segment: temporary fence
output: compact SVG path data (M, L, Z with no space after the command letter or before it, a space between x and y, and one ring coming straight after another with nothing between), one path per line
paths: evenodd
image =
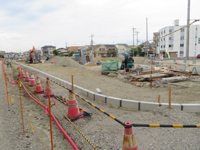
M178 128L200 128L200 125L191 125L173 124L142 124L132 123L134 124L129 123L125 123L121 121L112 115L111 115L98 107L94 104L93 104L86 99L76 93L71 89L61 84L56 82L56 81L50 79L50 81L51 81L64 88L68 90L72 93L77 97L79 98L104 114L124 126L125 130L125 132L126 133L127 128L136 127L161 127ZM86 140L95 150L96 148L89 141L80 131L71 121L59 108L56 104L55 105L59 110L67 119L77 130ZM25 87L21 81L20 83L23 88L29 96L30 97L36 102L44 108L48 113L48 107L41 103L31 96L31 95ZM63 129L55 118L52 112L51 114L54 121L58 127L68 140L69 141L71 140ZM66 105L67 105L67 99L63 97L59 96L61 97L55 97L55 98ZM136 149L137 145L136 143L132 145L134 145L134 149ZM127 145L125 143L124 145L125 140L124 138L123 147ZM72 145L76 145L72 142ZM126 136L129 134L126 135L126 134L123 135ZM8 80L10 79L8 78L7 78ZM133 136L133 134L130 135ZM130 142L131 141L127 142L130 143Z

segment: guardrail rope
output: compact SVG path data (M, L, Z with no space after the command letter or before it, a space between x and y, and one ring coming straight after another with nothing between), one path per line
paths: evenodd
M83 133L74 125L75 124L71 122L69 118L65 115L59 107L55 104L55 105L57 108L65 117L74 127L85 139L92 147L93 149L97 150L97 148L95 148L95 146L87 139L85 135L83 135Z
M73 95L74 93L75 95L76 96L84 101L98 110L103 113L117 122L124 126L124 122L121 121L112 115L111 115L103 110L104 109L101 109L94 104L93 104L86 99L84 99L84 98L80 96L76 93L72 91ZM51 81L66 89L68 90L70 89L58 83L53 80L50 79L50 81Z
M132 126L135 127L160 127L175 128L200 128L200 125L190 125L176 124L139 124L133 123Z

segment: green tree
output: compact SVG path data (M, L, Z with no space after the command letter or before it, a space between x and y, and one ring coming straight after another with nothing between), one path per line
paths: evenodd
M113 57L115 57L117 56L117 51L113 51L109 53L111 55L112 53Z
M134 49L134 52L132 48L130 51L130 52L134 54L135 57L138 53L139 56L144 56L144 52L143 54L141 47L139 45L138 47Z
M58 50L54 49L53 52L54 55L58 55L59 51L58 53Z
M76 54L76 52L73 52L73 51L69 53L69 56L73 56L71 55Z
M60 56L66 56L64 54L60 54Z

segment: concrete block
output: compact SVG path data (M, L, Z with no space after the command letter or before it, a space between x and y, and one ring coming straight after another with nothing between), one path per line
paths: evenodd
M186 112L200 112L200 104L182 104L183 108L183 111Z
M91 91L88 91L88 97L92 99L93 100L95 100L95 93Z
M95 94L95 101L100 101L104 103L106 103L107 96L100 94Z
M131 108L138 110L139 108L138 109L139 101L130 100L126 99L122 99L122 106L120 107Z
M181 110L181 104L171 103L171 108L175 108L176 109ZM161 103L161 106L164 107L169 107L169 104L167 103Z
M82 94L88 97L88 93L89 91L83 88L82 87L81 92Z
M140 110L153 110L158 107L159 107L159 103L147 102L140 102Z
M110 104L115 105L113 106L121 107L121 103L122 99L121 98L111 97L107 97L107 103Z

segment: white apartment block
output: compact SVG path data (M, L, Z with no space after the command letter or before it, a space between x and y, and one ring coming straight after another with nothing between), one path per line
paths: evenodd
M185 28L180 30L169 35L159 39L157 49L157 53L163 54L163 56L166 56L166 51L169 51L170 57L185 57L186 55L186 49L187 31L187 27ZM200 25L190 25L189 44L189 57L197 57L198 54L200 54ZM168 26L163 28L159 30L159 36L161 37L174 31L179 29L183 27L184 26L179 26L179 20L175 20L175 22L174 26Z

